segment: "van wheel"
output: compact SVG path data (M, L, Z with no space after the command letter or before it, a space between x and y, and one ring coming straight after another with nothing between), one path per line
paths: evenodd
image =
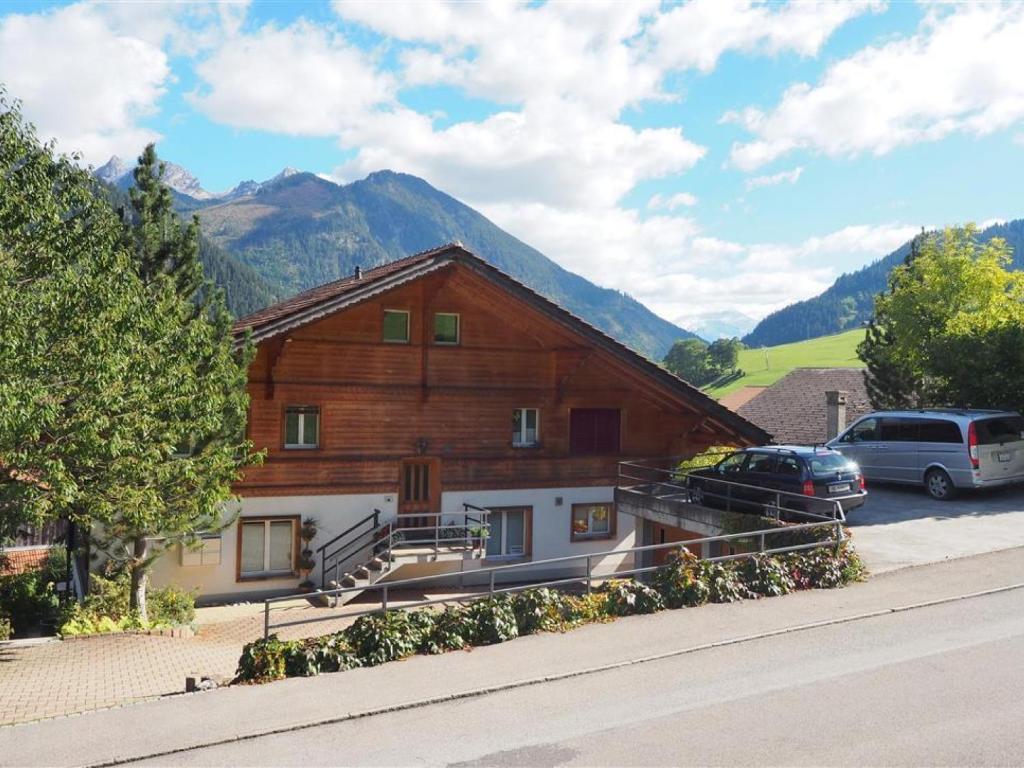
M947 501L953 498L956 494L957 490L950 477L944 470L938 469L932 469L925 474L925 487L929 495L936 500Z

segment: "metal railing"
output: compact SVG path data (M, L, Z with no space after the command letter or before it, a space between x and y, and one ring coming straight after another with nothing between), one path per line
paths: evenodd
M404 525L403 515L383 523L380 520L383 513L378 509L317 549L321 559L321 591L327 586L329 572L333 581L346 572L345 566L366 564L359 561L379 557L389 562L394 549L425 547L430 549L430 554L436 558L442 550L462 546L473 556L482 556L485 551L490 529L489 510L468 503L463 505L464 512L430 513L418 513L409 516L421 520L433 520L433 525L415 526Z
M662 459L627 461L620 462L618 470L619 489L655 499L715 508L721 503L725 511L755 511L777 520L788 518L845 522L846 518L842 505L842 497L826 498L742 483L715 477L695 475L693 470L679 469L679 463L692 457L671 457Z
M679 542L649 545L510 564L455 573L445 573L408 579L323 591L317 597L340 597L351 593L378 594L379 605L359 611L338 613L277 623L271 623L272 606L299 600L302 596L289 595L264 600L264 638L268 637L274 629L359 616L389 609L389 598L394 591L434 584L457 577L462 584L466 576L487 578L487 591L461 596L450 596L402 603L401 610L443 603L462 602L496 594L517 592L539 587L573 585L590 592L596 582L653 572L667 566L661 565L632 567L625 569L615 568L609 573L595 573L595 563L610 557L632 556L635 564L637 554L651 553L685 546L723 544L749 546L756 542L757 549L699 558L709 562L727 561L745 558L758 554L779 554L834 546L837 554L845 538L841 519L785 525L780 527L706 537ZM528 569L578 564L584 571L578 575L497 588L496 581L501 577ZM792 536L801 531L808 531L811 536L827 528L829 537L806 542L795 541L781 546L768 546L772 536Z

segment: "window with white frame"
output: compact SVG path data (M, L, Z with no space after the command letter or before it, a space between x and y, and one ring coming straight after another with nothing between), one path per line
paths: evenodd
M609 503L591 504L572 504L571 535L571 541L577 541L612 538L615 534L615 509L613 504Z
M434 318L434 343L440 345L458 345L460 340L460 315L456 313L435 313Z
M513 508L492 508L488 517L489 529L486 550L487 557L521 557L527 555L530 549L528 539L529 535L531 507L515 507Z
M408 343L410 338L410 313L406 310L402 310L384 309L382 325L382 341L390 343Z
M516 408L513 412L513 423L512 446L517 447L535 447L539 445L539 410L535 408Z
M285 409L285 449L313 449L319 446L319 427L320 409L316 406L290 406Z
M297 518L241 518L239 522L239 578L244 578L291 575L295 572L296 534Z

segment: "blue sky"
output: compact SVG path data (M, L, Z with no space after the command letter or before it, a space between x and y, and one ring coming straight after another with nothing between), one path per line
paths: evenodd
M1024 5L855 2L756 3L728 0L675 3L389 3L340 0L333 3L8 3L0 7L0 79L43 134L97 166L114 153L129 159L152 139L163 157L187 167L212 191L226 190L244 179L265 179L289 165L347 183L382 167L413 173L464 201L563 265L603 285L630 292L666 318L699 330L733 322L742 327L784 304L819 293L838 275L881 257L921 227L1022 217L1017 189L1024 156Z

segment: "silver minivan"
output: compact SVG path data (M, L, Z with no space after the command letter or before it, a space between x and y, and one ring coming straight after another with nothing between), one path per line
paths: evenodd
M933 410L875 412L860 418L826 445L858 463L866 480L923 485L934 499L947 500L955 496L958 490L985 488L1024 482L1024 420L1019 413L1006 411L937 409Z

